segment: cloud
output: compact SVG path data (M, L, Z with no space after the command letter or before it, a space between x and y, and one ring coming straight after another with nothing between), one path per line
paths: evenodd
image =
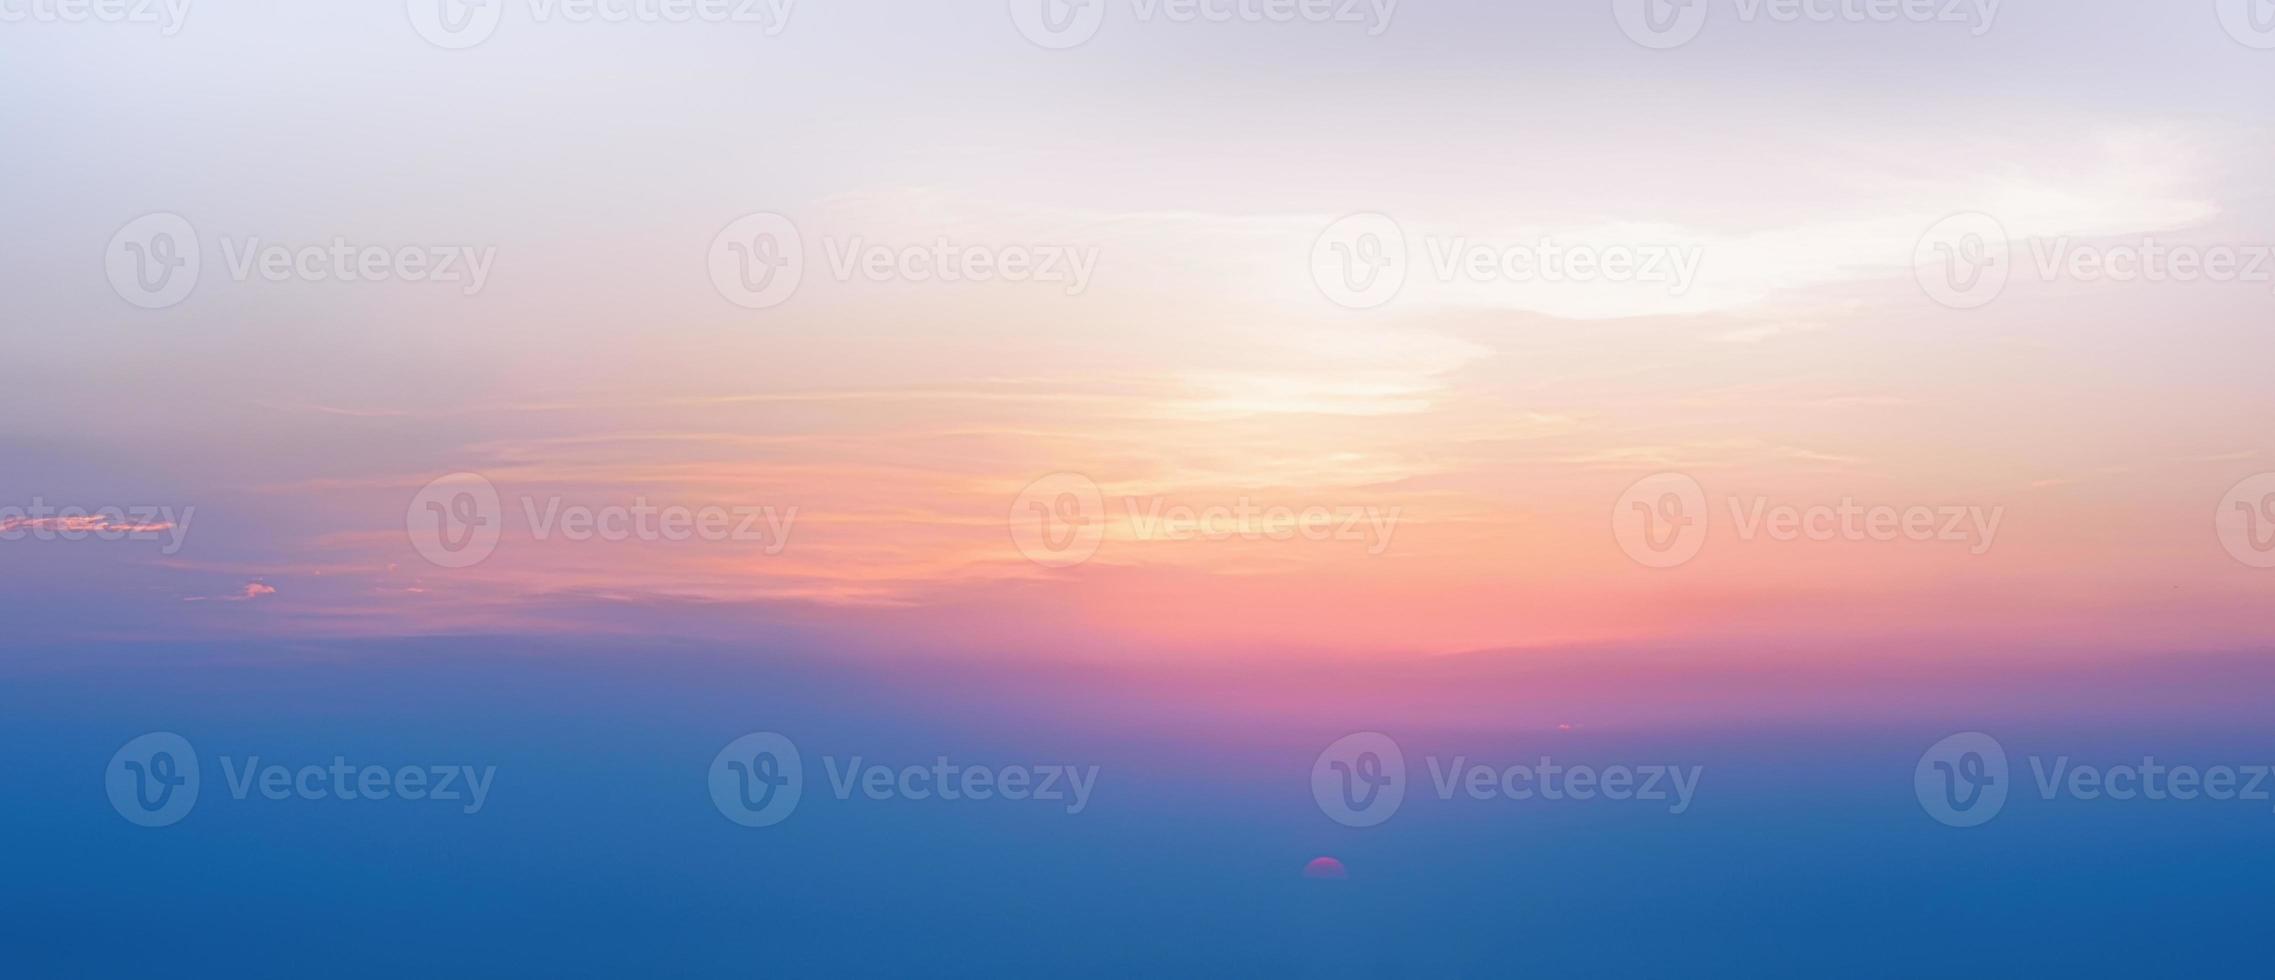
M184 598L185 602L219 601L226 602L244 602L253 601L277 595L279 590L264 583L255 581L247 583L239 592L221 596L205 596Z

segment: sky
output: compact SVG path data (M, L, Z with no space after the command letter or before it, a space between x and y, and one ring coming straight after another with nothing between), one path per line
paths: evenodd
M1191 657L1320 653L1385 657L1687 636L1932 631L1985 640L2224 648L2267 638L2263 574L2228 558L2206 517L2237 482L2275 467L2262 427L2268 283L2048 280L2031 248L2254 244L2269 208L2249 163L2265 151L2264 56L2223 33L2214 11L2008 4L1978 37L1962 24L1778 22L1731 7L1680 48L1644 48L1604 12L1444 3L1393 10L1390 24L1190 22L1120 5L1079 48L1036 46L987 3L912 10L812 5L768 23L587 23L517 5L473 48L427 45L400 12L196 7L171 37L161 25L25 23L10 34L12 81L50 94L8 107L11 245L10 500L195 511L182 546L18 547L32 631L70 637L93 576L133 590L107 634L325 636L494 628L567 629L544 610L565 595L738 605L801 621L968 621L993 646L1046 656L1080 634ZM1604 529L1629 486L1667 471L1697 479L1725 525L1729 503L2004 509L1992 547L1724 538L1677 570L1638 568ZM430 480L464 471L500 486L504 501L796 510L783 545L562 542L515 516L496 555L473 569L433 568L405 540L403 512ZM1922 293L1914 249L1940 220L1989 213L2033 260L1985 307L1953 310ZM1076 568L1041 568L1019 553L1003 525L1023 487L1060 472L1085 476L1109 503L1107 546ZM1175 540L1128 517L1161 506L1322 508L1396 523L1365 541ZM104 275L107 238L145 214L178 214L199 235L200 279L161 310L124 303ZM1414 266L1394 300L1352 310L1319 288L1312 246L1349 214L1394 220ZM801 235L805 273L787 300L749 310L710 282L715 235L750 213L779 214ZM248 254L331 245L463 251L471 280L350 282L253 271ZM1060 250L1069 282L937 282L931 258L872 277L861 249ZM1664 253L1631 281L1511 281L1507 251L1551 243Z
M1487 867L1524 849L1470 812L1395 841L1322 834L1301 774L1319 747L1348 732L1410 732L1419 745L1611 738L1613 759L1697 749L1755 792L1693 832L1748 865L1703 859L1666 890L1670 911L1747 866L1746 901L1822 886L1740 843L1767 826L1823 860L1864 847L1831 828L1924 820L1906 791L1914 753L1971 729L2025 732L2049 754L2248 753L2265 744L2263 654L2275 637L2275 8L2265 2L172 2L120 21L61 0L0 0L0 704L13 704L33 797L15 830L70 845L24 867L78 880L53 935L95 934L129 852L245 896L276 897L324 876L361 882L376 938L435 884L390 877L382 860L268 868L242 859L263 826L200 812L205 871L72 787L138 733L177 730L204 749L417 754L453 747L521 765L523 787L589 765L632 794L658 783L643 752L687 754L689 770L770 715L922 757L1064 750L1135 774L1152 795L1075 833L895 812L894 821L807 829L865 854L856 871L791 863L828 910L977 873L910 836L986 851L1026 832L1053 862L1172 843L1171 854L1256 854L1294 869L1322 852L1399 869L1385 890L1307 913L1236 859L1088 870L1151 896L1233 874L1224 893L1267 897L1255 937L1102 899L1057 911L1036 896L1081 889L1082 874L1019 864L998 897L1061 926L1081 956L1099 918L1198 932L1224 957L1127 945L1128 965L1263 969L1350 917L1394 924L1368 972L1494 963L1487 923L1441 907L1437 950L1391 907L1434 881L1481 903L1514 901ZM2096 819L2155 823L2077 901L2028 921L2084 944L2055 964L2126 961L2092 943L2118 893L2192 886L2200 901L2174 913L2214 917L2232 881L2173 871L2154 855L2247 835L2246 824L2106 814L2033 840L2010 816L2002 865L2018 881L2046 871L2052 848ZM427 842L482 852L497 900L543 894L575 841L727 834L698 786L650 827L622 801L573 815L501 795L527 867L500 856L491 823ZM1951 909L1791 922L1822 944L1768 956L1793 970L1872 971L1841 940L1938 926L1989 943L1993 929ZM1589 971L1583 949L1649 873L1590 851L1541 966ZM619 855L619 898L671 890L746 909L696 868L700 851ZM930 960L842 949L856 935L778 936L812 967L882 975ZM668 945L688 917L579 905L564 918ZM1909 825L1851 876L1883 882L1939 839ZM1574 827L1585 846L1690 852L1655 827ZM390 826L360 811L342 824L270 831L331 848ZM1290 760L1293 806L1236 773ZM1759 966L1765 951L1720 945L1693 967ZM729 962L739 946L696 942L682 965ZM212 923L190 912L167 935L195 949ZM1783 768L1831 774L1797 801ZM491 694L423 701L426 680ZM921 896L892 900L900 915L948 914Z

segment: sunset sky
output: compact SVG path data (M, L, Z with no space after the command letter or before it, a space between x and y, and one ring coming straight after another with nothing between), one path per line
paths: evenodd
M79 80L4 108L11 194L5 488L13 503L196 508L178 554L141 541L12 545L7 603L28 635L329 637L480 630L583 630L580 598L604 599L616 629L674 633L681 603L912 651L933 644L1047 655L1073 645L1155 655L1403 656L1705 635L1813 641L1896 631L2008 644L2226 648L2270 637L2269 577L2223 552L2211 518L2230 486L2275 467L2267 435L2270 284L2047 281L2019 243L2014 280L1982 309L1939 306L1915 279L1914 247L1946 215L1993 213L2016 241L2244 245L2268 240L2266 58L2201 16L2152 16L2123 4L2013 5L1979 38L1960 26L1721 22L1671 52L1635 45L1600 11L1410 5L1380 37L1350 24L1218 25L1115 19L1072 52L1030 45L987 4L904 9L801 6L787 26L528 23L517 6L494 37L465 52L419 44L395 11L198 9L180 33L53 29L6 59L12 81ZM662 506L796 509L785 543L535 540L519 501L628 505L638 496ZM247 248L331 243L466 247L493 255L484 285L236 279L230 262ZM1544 242L1663 248L1696 261L1692 283L1441 281L1431 250ZM2004 510L1993 545L1740 539L1734 513L1841 503ZM1238 503L1399 516L1383 541L1149 540L1123 513L1125 499L1201 508ZM836 271L851 247L1066 247L1095 261L1084 284L874 281ZM466 471L493 481L512 515L496 555L469 570L429 566L405 538L404 511L428 481ZM119 301L102 274L106 239L148 212L181 214L201 236L203 279L178 306L148 311ZM1697 479L1720 526L1695 562L1650 570L1623 555L1609 523L1628 486L1663 471ZM1111 503L1105 546L1072 569L1025 561L1005 525L1022 487L1054 472L1086 475ZM709 282L706 250L723 226L754 211L784 215L804 237L803 283L779 306L742 309ZM1313 281L1313 244L1349 214L1391 215L1414 252L1405 289L1376 309L1339 307Z
M2275 635L2275 0L1691 0L1203 0L158 2L0 4L0 698L0 975L303 974L309 961L364 975L524 975L1063 976L1099 959L1146 976L1863 975L2238 975L2265 913L2267 807L2136 806L2030 788L2039 761L2268 764ZM1498 765L1546 757L1703 770L1696 809L1494 805L1429 785L1441 758ZM836 761L1068 765L1103 775L1082 815L828 791ZM230 788L222 763L491 766L499 779L484 815ZM1349 738L1402 742L1411 808L1394 827L1344 822L1319 788ZM2011 751L2011 815L1978 830L1947 819L1963 775L1938 745ZM727 801L780 774L738 744L805 752L804 810L773 828ZM205 801L157 826L159 762L204 756Z

